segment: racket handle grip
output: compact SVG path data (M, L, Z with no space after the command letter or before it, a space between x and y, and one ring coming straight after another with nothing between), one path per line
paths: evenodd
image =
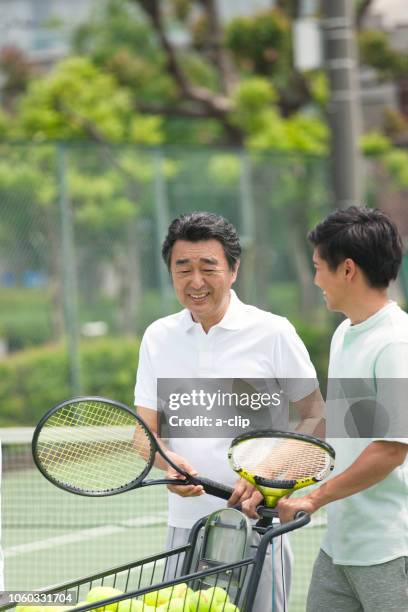
M189 479L192 484L202 485L206 493L222 499L227 500L232 496L233 490L232 488L207 478L199 477L201 478L191 477L191 475Z

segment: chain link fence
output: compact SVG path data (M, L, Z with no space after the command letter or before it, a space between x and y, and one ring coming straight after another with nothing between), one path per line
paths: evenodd
M321 377L325 377L330 338L336 319L327 312L319 291L313 286L311 251L306 239L307 231L330 211L328 160L297 155L263 155L224 149L175 148L155 149L87 144L0 144L0 428L33 426L46 409L65 398L80 393L104 395L132 404L139 340L146 326L155 319L179 309L161 254L161 244L171 219L182 213L201 209L222 214L237 225L244 250L236 289L242 300L290 318L305 342ZM20 429L15 440L10 429L0 431L3 442L3 543L8 588L36 588L131 560L164 547L166 490L156 490L145 499L124 495L107 502L70 498L44 481L33 467L29 444L33 430ZM318 521L294 537L296 564L291 611L301 610L324 523ZM404 236L408 237L407 200L373 163L366 168L368 204L379 205L395 216ZM408 265L404 263L397 296L404 303L408 289ZM81 556L75 547L82 543Z
M0 328L2 366L25 348L47 346L49 350L63 343L67 353L65 389L71 394L88 391L80 345L101 338L113 338L117 344L139 336L151 321L177 309L168 273L161 259L161 244L170 220L185 211L206 210L223 214L237 226L242 240L243 253L237 288L241 299L285 316L306 330L327 326L331 320L313 283L310 248L306 239L307 231L329 211L331 196L328 184L328 161L321 158L296 155L262 155L233 150L189 148L139 149L134 147L87 144L30 144L0 145ZM376 182L384 202L384 179L369 166L367 172L368 196L374 206ZM17 411L17 424L31 425L34 421L27 412L27 419ZM29 403L38 402L33 388ZM0 424L13 424L11 415ZM408 285L405 267L401 279ZM405 299L402 282L399 298ZM125 399L130 400L132 383Z

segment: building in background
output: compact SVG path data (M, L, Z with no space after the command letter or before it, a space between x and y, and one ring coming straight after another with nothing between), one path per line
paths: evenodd
M360 74L362 102L364 107L364 129L372 129L384 122L384 108L394 109L399 107L408 119L408 74L406 78L405 90L401 90L402 82L398 84L390 79L386 81L379 79L375 69L362 66ZM391 48L398 52L408 54L408 4L406 0L374 0L363 21L363 28L368 30L381 31L387 35ZM408 145L408 137L401 139L400 144Z
M11 47L18 47L32 63L47 66L51 65L66 55L69 51L69 35L76 26L87 18L93 5L92 0L0 0L0 50Z

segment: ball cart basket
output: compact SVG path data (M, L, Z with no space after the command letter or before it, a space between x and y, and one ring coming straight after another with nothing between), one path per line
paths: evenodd
M75 608L79 612L96 609L100 612L180 612L251 612L268 546L274 538L299 528L310 522L310 516L300 512L294 520L282 525L271 522L277 511L262 508L262 519L252 526L246 516L234 508L220 510L198 521L191 530L188 543L184 546L144 558L131 563L73 581L42 589L38 593L49 595L47 605L37 602L32 605L44 605L44 611L54 612L57 605L59 611ZM256 531L259 535L256 547L251 542L251 531ZM16 603L0 606L0 610L16 608ZM64 600L65 596L71 597L71 605ZM27 606L28 602L21 602L19 606ZM95 597L88 595L91 590ZM62 600L66 606L61 607Z

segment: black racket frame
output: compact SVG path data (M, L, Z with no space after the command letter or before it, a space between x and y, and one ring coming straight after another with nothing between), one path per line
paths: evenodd
M63 490L79 495L90 497L105 497L148 486L157 485L176 485L181 486L193 484L202 485L207 493L226 500L232 495L232 488L207 478L192 476L171 460L162 449L145 421L132 408L121 402L98 396L81 396L72 398L56 405L44 414L35 428L32 441L32 453L35 464L44 477L54 485ZM67 406L82 402L102 402L121 409L131 415L135 420L135 428L137 421L142 426L151 443L151 451L145 467L139 476L124 486L100 492L88 492L68 484L63 484L54 478L45 470L38 455L37 448L38 439L44 426L52 415ZM165 479L144 480L154 465L156 453L159 453L168 464L185 478L185 480Z

